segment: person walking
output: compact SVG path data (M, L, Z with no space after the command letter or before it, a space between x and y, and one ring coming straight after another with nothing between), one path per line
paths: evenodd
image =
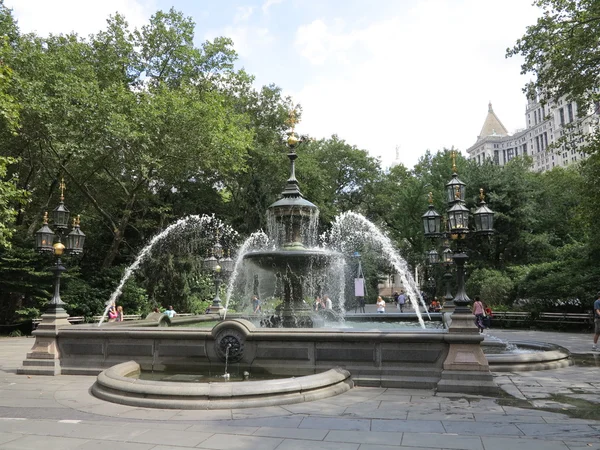
M481 301L479 296L476 296L473 305L472 311L475 316L475 323L479 331L479 333L483 333L485 327L483 322L484 316L484 307Z
M259 299L258 300L258 296L254 295L252 298L252 305L253 313L257 314L261 312L261 303Z
M377 308L377 313L385 313L385 302L382 298L381 296L378 296L376 304Z
M593 305L594 311L595 334L594 337L592 351L599 351L597 346L598 340L600 336L600 290L597 293L597 299L595 300Z
M398 308L399 308L401 313L403 313L403 309L406 301L406 297L404 293L405 292L401 290L397 300Z

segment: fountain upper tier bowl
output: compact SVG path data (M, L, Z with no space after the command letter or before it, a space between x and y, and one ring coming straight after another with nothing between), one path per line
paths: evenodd
M338 253L321 249L303 249L291 250L281 249L279 250L271 250L250 252L244 255L244 259L250 261L257 266L263 269L279 272L283 268L288 268L295 272L300 270L325 268L330 264L332 259L342 256Z

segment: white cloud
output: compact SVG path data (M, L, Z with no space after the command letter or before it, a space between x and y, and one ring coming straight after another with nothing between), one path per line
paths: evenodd
M451 3L444 0L427 0L417 2L414 7L394 17L359 27L337 20L331 21L315 20L298 28L295 43L298 53L311 64L318 67L318 74L305 82L303 87L291 95L303 105L303 121L298 129L321 138L334 133L382 158L386 166L394 159L396 146L400 145L402 162L410 168L427 149L436 150L454 145L463 151L474 143L487 112L487 103L491 99L495 111L510 131L524 126L525 99L521 91L524 80L519 74L520 61L514 58L506 61L504 54L507 47L523 34L526 25L533 23L538 14L536 10L519 0L490 1L466 0Z
M249 58L252 55L265 50L263 49L273 42L274 38L268 28L249 25L242 25L240 26L228 26L218 32L211 32L207 34L207 38L212 38L209 36L226 36L232 39L234 43L234 48L241 57Z
M107 18L112 14L118 12L124 15L131 27L138 27L146 23L150 16L155 10L154 0L111 0L93 1L71 0L5 0L6 6L14 10L14 15L18 20L18 24L22 32L35 32L41 35L75 32L83 36L95 33L105 28Z
M242 6L237 8L236 14L234 18L234 23L238 23L248 21L248 20L252 15L254 8L255 7L249 6Z
M264 14L268 14L270 8L275 5L282 3L283 0L267 0L263 3L262 8L262 10Z

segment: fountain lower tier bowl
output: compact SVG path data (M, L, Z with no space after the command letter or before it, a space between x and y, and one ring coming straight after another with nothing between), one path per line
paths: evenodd
M169 382L138 379L135 375L140 375L140 365L133 360L113 366L99 374L96 382L92 387L92 393L97 397L111 402L139 407L145 407L171 409L224 409L282 405L322 399L345 392L354 386L349 372L340 368L334 368L317 374L293 378L285 378L274 380L248 381L221 383L203 383Z
M312 270L326 268L335 259L340 256L338 253L319 249L302 249L290 250L282 249L280 250L260 251L250 252L244 255L244 259L263 269L275 272L282 272L288 269L296 273L311 269Z
M504 342L490 341L486 340L482 343L482 347L492 371L497 372L534 371L555 369L567 367L573 364L569 351L565 348L555 344L535 342L519 341Z

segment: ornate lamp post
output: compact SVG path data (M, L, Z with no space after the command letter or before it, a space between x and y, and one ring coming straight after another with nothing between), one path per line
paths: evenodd
M219 235L217 231L215 244L212 246L210 256L204 259L204 267L211 271L215 285L215 295L210 310L211 313L218 313L224 309L219 295L220 287L222 280L222 276L226 277L232 272L234 263L229 254L229 249L227 252L227 256L223 257L224 251L222 246L219 241Z
M451 257L456 265L457 283L457 292L453 300L455 308L455 313L464 314L470 313L469 307L470 300L465 290L465 266L468 256L464 249L463 243L466 237L473 232L478 235L493 234L493 212L485 205L483 189L480 189L480 201L478 209L473 213L475 225L475 230L469 230L469 219L470 211L465 205L466 185L458 177L455 161L456 153L452 152L453 172L452 178L446 185L446 199L449 207L446 212L447 220L446 229L442 231L442 217L433 207L432 193L429 194L429 209L422 217L425 236L433 239L440 238L449 238L455 243L457 250ZM448 252L445 248L446 258L450 256L451 249ZM431 250L428 255L437 251Z
M48 226L48 213L44 213L44 221L43 225L36 233L36 247L39 253L45 254L52 253L56 258L56 262L53 269L54 275L54 295L46 311L47 314L65 314L64 305L60 297L60 282L61 274L67 269L63 266L61 258L65 252L71 255L77 255L82 253L85 239L85 235L80 228L80 215L73 219L72 230L66 237L66 247L63 243L63 236L68 226L70 212L64 205L64 191L66 186L63 179L60 184L61 194L59 205L53 210L52 214L53 222L56 233Z

